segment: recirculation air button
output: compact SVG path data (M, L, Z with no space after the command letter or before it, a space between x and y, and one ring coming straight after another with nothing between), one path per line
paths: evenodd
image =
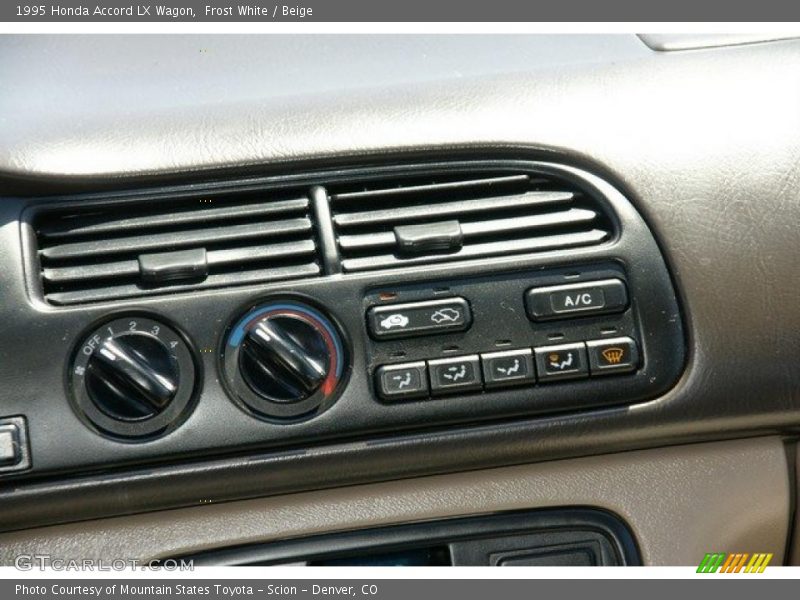
M376 339L389 339L467 330L471 326L472 320L469 303L463 297L382 306L370 308L367 314L368 327L371 335Z

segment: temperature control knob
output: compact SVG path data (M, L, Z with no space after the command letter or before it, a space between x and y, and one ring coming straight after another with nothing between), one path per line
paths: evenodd
M73 398L81 412L98 428L108 434L125 437L142 437L160 433L175 423L192 398L195 385L195 364L188 346L180 334L169 326L149 318L139 317L126 317L106 323L87 336L78 349L71 370Z
M254 391L279 402L295 402L313 395L320 387L326 378L330 361L330 355L323 336L310 322L293 315L280 314L262 318L247 330L243 343L244 352L240 360L240 368L245 379Z
M266 417L283 418L297 418L317 413L332 404L335 392L345 370L346 357L340 334L331 320L316 309L304 303L288 300L261 305L251 310L232 327L223 352L223 371L233 394L250 409Z

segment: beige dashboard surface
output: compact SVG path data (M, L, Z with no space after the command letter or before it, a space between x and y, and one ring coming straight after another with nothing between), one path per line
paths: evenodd
M783 560L790 518L791 497L787 461L783 443L777 436L744 440L688 445L445 475L211 505L198 498L196 507L149 513L0 534L0 562L11 565L19 554L45 554L59 558L145 559L181 555L207 549L337 531L440 518L533 508L583 505L602 507L617 514L630 524L646 565L697 565L706 552L774 552L776 565Z

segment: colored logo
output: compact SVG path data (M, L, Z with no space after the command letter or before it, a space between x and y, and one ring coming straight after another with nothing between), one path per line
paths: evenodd
M773 553L756 553L752 554L744 553L707 553L701 562L697 569L696 573L763 573L773 557Z

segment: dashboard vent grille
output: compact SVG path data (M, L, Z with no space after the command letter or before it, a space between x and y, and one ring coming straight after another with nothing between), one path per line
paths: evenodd
M52 304L65 305L186 290L275 281L316 276L321 271L308 197L303 193L268 198L264 192L242 192L153 199L43 210L32 219L45 299Z
M329 192L335 232L343 270L352 272L484 257L521 254L601 244L613 235L613 226L605 211L595 199L565 181L521 173L484 173L478 172L378 181L367 185L331 188Z

